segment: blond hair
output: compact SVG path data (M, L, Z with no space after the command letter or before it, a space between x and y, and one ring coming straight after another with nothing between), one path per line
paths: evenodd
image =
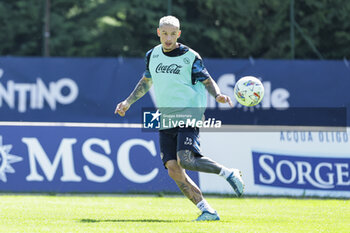
M168 15L170 16L165 16L160 19L159 24L159 28L163 26L164 25L170 25L174 26L178 28L180 28L180 23L178 19L176 17L172 16Z

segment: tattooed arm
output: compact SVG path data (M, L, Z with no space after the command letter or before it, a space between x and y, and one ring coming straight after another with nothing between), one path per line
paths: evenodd
M208 78L202 82L205 86L205 87L209 93L209 94L213 96L217 102L222 103L228 103L232 108L233 106L233 105L229 96L221 94L221 93L220 89L215 81L210 77Z
M117 114L117 112L120 116L124 116L126 111L130 108L131 105L143 96L145 95L152 85L152 83L153 83L151 78L147 78L144 76L143 76L138 83L133 91L129 96L128 98L118 104L115 110L115 114Z

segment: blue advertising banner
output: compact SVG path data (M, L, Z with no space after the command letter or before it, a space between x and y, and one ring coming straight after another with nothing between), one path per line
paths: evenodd
M139 115L135 115L137 107L133 108L125 119L115 118L114 114L114 110L116 103L126 97L136 84L138 78L142 75L144 63L141 59L129 59L125 61L122 59L101 59L97 58L91 59L55 58L0 58L0 121L26 121L75 122L127 122L130 120L138 120ZM148 102L150 106L154 106L150 99L146 97L134 106L141 105L143 101Z
M158 133L142 133L140 128L93 127L89 125L81 126L0 126L0 191L23 192L115 192L119 193L130 192L180 192L173 180L168 175L159 155ZM198 172L188 172L193 179L198 185Z
M350 158L348 157L341 158L333 157L315 157L305 156L289 155L269 153L256 151L252 151L254 175L254 183L260 185L275 187L302 189L325 190L337 190L350 191Z
M114 110L117 103L125 99L131 93L144 71L145 67L144 58L38 58L0 57L0 121L71 122L129 123L142 123L142 108L155 106L153 89L132 106L124 118L114 116ZM347 113L347 125L349 125L350 114L350 99L348 95L348 88L350 84L350 67L342 61L279 60L247 59L204 59L204 63L212 77L216 80L222 92L231 96L236 109L245 109L235 101L233 93L234 84L240 77L252 75L261 79L265 89L264 99L257 107L249 108L249 112L259 109L318 108L345 108ZM212 97L208 97L208 108L221 109L228 105L218 104ZM231 115L233 119L235 115L233 111Z

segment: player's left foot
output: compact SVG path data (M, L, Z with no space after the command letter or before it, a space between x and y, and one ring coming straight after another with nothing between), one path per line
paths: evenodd
M216 221L220 220L220 218L216 211L213 213L211 213L207 211L203 211L202 214L194 221Z
M232 169L232 172L228 178L226 179L232 187L236 193L238 197L242 196L244 191L244 183L242 179L242 172L240 170L236 169Z

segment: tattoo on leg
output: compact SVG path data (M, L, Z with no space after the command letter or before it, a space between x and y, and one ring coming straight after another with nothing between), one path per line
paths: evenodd
M186 177L185 182L175 181L179 188L185 196L195 204L199 203L203 198L202 194L198 187L194 184L194 183L190 182Z
M183 150L185 151L180 151L179 150L178 155L180 159L180 164L181 166L196 165L195 157L193 155L192 157L192 152L189 150ZM183 167L186 169L188 168Z
M190 170L203 172L219 174L221 170L222 166L216 162L206 157L196 157L192 151L188 150L183 150L178 152L178 157L180 165L185 169Z

